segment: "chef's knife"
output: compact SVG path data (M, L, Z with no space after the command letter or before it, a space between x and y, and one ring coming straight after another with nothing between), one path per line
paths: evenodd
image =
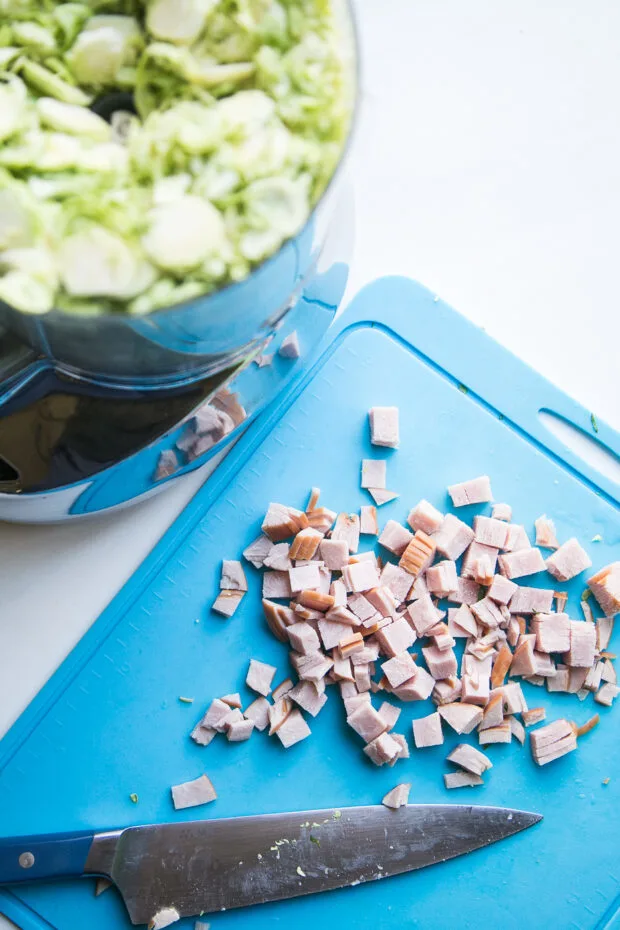
M104 833L74 833L0 840L0 883L13 883L64 877L105 876L117 884L133 924L146 924L163 908L175 907L181 916L189 916L324 891L389 876L435 864L488 845L530 827L542 819L538 814L501 808L449 805L410 805L394 810L381 806L343 808L135 827Z

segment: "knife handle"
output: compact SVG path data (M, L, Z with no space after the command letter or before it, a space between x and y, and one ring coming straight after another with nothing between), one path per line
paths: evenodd
M58 878L81 877L84 873L84 868L94 837L94 832L81 832L0 839L0 884L17 883Z

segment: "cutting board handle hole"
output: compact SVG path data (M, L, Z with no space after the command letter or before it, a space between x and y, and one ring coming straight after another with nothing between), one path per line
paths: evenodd
M590 435L583 429L576 426L568 420L548 409L542 408L538 413L541 423L572 452L605 477L620 485L620 457L594 436Z

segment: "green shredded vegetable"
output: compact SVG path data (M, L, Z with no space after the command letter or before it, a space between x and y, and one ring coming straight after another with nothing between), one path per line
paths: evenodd
M599 433L599 428L597 419L594 413L592 413L590 418L592 427L595 433Z
M303 227L336 168L349 130L353 93L350 56L332 0L30 0L0 0L0 299L26 313L42 314L54 308L87 315L113 310L141 315L241 280ZM89 108L95 100L117 91L133 93L138 115L117 112L109 124Z

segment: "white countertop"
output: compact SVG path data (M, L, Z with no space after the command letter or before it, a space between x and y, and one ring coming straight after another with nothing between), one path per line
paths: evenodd
M620 3L610 0L404 0L357 0L364 59L362 122L352 176L356 192L357 243L348 296L367 281L391 272L417 278L610 424L620 430L620 303L617 280L620 204L620 124L617 118L617 89L620 84ZM86 523L36 528L0 524L0 734L8 728L141 561L205 478L198 473L163 495L120 514Z

